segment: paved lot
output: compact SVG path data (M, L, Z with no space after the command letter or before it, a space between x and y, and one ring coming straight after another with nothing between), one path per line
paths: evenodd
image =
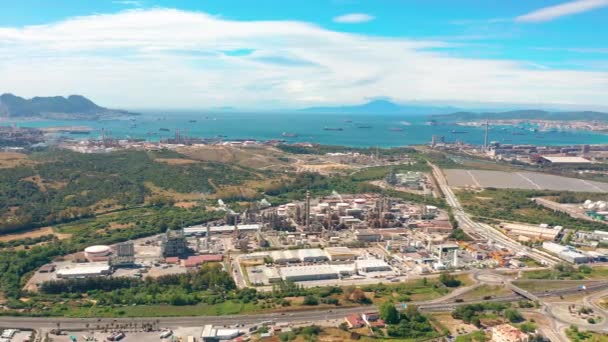
M469 187L486 188L490 187L506 189L508 188L517 189L548 190L590 192L608 192L608 183L598 182L531 172L510 172L496 171L448 169L443 171L447 177L449 185L455 187Z

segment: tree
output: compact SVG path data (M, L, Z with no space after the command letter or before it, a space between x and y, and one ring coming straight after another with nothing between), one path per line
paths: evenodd
M400 319L400 315L394 304L390 302L384 302L380 307L379 313L380 317L385 323L390 324L396 324L398 323Z
M515 323L523 321L524 319L520 312L514 309L506 309L504 313L505 316L510 322Z
M366 304L370 302L369 298L367 298L363 290L357 288L353 290L348 299L353 302L361 304Z
M442 273L441 273L439 277L439 281L447 287L457 287L461 285L461 281L457 279L452 275L446 272Z
M303 305L315 306L319 304L319 300L315 296L311 295L307 295L304 299L303 301Z

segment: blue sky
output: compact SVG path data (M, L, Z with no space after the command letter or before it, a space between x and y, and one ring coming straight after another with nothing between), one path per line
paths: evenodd
M65 0L20 0L0 3L0 52L5 57L0 62L0 92L11 92L24 96L81 93L103 104L131 107L196 108L223 106L250 108L296 107L364 102L370 98L386 96L398 102L440 102L473 105L480 102L560 105L564 107L608 108L608 35L605 28L608 15L608 0L545 1L363 0L321 0L293 1L267 0L200 0L178 1L146 0L109 0L87 1Z

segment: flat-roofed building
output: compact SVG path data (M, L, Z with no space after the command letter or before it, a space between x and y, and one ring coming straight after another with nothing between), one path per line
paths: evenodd
M327 247L329 248L325 248L325 252L327 255L330 261L351 261L355 259L356 258L356 254L351 251L348 247Z
M382 236L379 232L369 229L362 229L355 231L356 240L360 241L367 242L378 242L382 240Z
M364 260L356 260L356 266L358 271L363 273L378 272L387 272L392 270L390 266L384 261L379 259L366 259Z
M327 279L339 279L338 272L330 265L316 265L312 266L291 266L278 268L283 280L296 282L301 281L326 280Z
M582 157L574 156L541 156L537 159L539 163L547 165L574 164L587 164L591 163L591 161Z
M81 278L93 277L107 275L111 274L111 267L106 263L88 263L78 264L67 266L63 268L58 269L56 272L58 278L66 279Z
M271 259L272 257L273 262L278 264L297 263L301 262L300 254L299 254L297 250L280 250L276 251L272 251L270 254Z
M302 249L298 250L300 259L304 262L318 262L327 261L328 259L327 255L325 253L322 249L316 248L313 248L309 249Z
M533 238L538 240L553 241L556 239L563 229L563 227L559 226L552 227L544 226L540 226L522 224L508 223L502 223L500 226L507 231L510 235L515 235L524 236L529 238Z

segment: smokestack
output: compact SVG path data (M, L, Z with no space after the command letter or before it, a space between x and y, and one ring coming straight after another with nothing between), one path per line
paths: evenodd
M486 120L485 129L484 147L484 151L488 151L489 145L489 120Z
M310 227L310 191L307 191L306 194L305 213L305 219L306 231L309 231Z

